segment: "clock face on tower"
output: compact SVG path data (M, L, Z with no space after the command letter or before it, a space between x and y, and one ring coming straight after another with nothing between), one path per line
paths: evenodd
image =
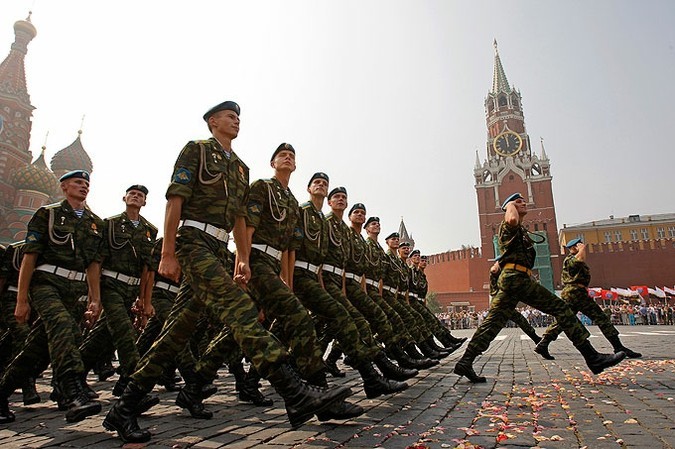
M496 153L502 156L512 156L516 154L521 150L522 146L522 138L516 133L512 131L505 131L497 136L494 140L493 147Z

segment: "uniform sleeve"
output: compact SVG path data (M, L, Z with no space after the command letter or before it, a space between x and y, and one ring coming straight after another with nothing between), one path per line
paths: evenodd
M304 238L304 232L302 228L303 224L303 212L301 208L295 206L295 225L292 237L289 246L289 250L296 251L300 249L302 245L302 241Z
M187 200L192 196L192 192L198 176L200 153L200 145L194 142L189 142L182 150L175 164L170 184L167 190L166 195L167 199L171 196L176 195L182 197Z
M257 229L260 224L264 206L269 199L265 181L261 180L257 180L251 185L248 194L248 198L246 202L246 221L247 227L252 227Z
M35 213L28 224L27 229L27 234L24 249L24 253L43 253L47 245L48 233L48 223L49 211L45 208L40 208Z
M249 174L249 168L239 159L239 169L241 178L238 181L238 185L241 185L243 188L241 195L242 200L241 201L238 208L235 212L235 217L246 217L248 212L247 213L247 208L248 200L250 195Z
M155 242L153 247L150 253L150 262L148 265L148 270L151 271L157 272L161 258L162 240L160 240Z

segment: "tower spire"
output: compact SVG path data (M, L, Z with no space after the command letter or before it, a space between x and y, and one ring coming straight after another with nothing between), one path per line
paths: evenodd
M475 165L475 169L480 169L481 167L480 160L478 152L478 150L476 150L476 156Z
M541 156L542 160L547 160L548 158L545 149L544 145L544 141L543 137L540 137L541 147Z
M500 57L498 51L498 47L496 39L495 39L493 44L495 52L494 70L493 74L492 93L495 94L499 92L510 92L511 90L501 62Z

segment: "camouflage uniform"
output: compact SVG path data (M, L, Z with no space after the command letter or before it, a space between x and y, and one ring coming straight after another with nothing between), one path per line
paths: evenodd
M26 377L32 377L45 369L51 359L55 379L61 379L68 375L84 375L84 365L78 348L81 341L80 322L84 308L81 299L85 299L89 289L84 274L91 263L100 261L103 255L104 239L103 231L104 222L87 208L79 219L66 199L61 202L39 208L29 223L24 253L38 253L36 268L33 274L29 292L31 305L41 317L33 325L23 349L9 366L0 384L0 391L12 389Z
M357 329L361 340L370 348L374 349L378 346L373 337L369 323L363 315L350 301L343 293L344 268L349 254L349 235L350 231L347 225L333 213L329 212L326 216L325 220L328 230L328 249L324 261L322 276L325 289L335 301L339 303L347 310Z
M184 275L176 302L180 304L182 298L189 298L182 310L177 310L176 319L167 321L159 338L148 353L142 357L132 378L135 384L147 391L152 388L165 369L185 347L193 332L201 311L208 304L217 316L231 328L235 339L246 355L263 376L267 374L271 366L284 360L288 352L258 322L258 311L249 295L235 284L227 268L228 255L226 239L217 237L199 228L184 225L178 230L176 255ZM246 215L245 207L249 189L248 180L248 168L233 151L227 155L215 138L203 141L191 141L182 150L175 165L171 183L167 191L167 197L174 195L184 198L181 219L204 223L227 232L231 231L236 217Z
M566 303L531 278L527 273L519 271L514 268L503 268L500 274L498 282L499 292L493 300L488 314L474 334L464 354L469 357L475 357L485 351L510 317L518 302L521 301L546 313L554 315L573 344L578 347L586 341L590 334L586 330ZM499 244L500 250L503 255L500 262L503 266L510 263L529 269L533 266L536 254L533 242L529 237L526 229L521 225L511 226L502 221L499 230Z
M536 342L541 340L536 331L525 317L521 313L514 309L508 314L508 319L515 323L523 332ZM490 289L490 296L495 297L499 291L498 282L500 272L494 273L490 271L489 279Z
M137 336L133 324L132 306L139 294L140 279L144 269L150 265L150 256L157 233L157 228L141 216L136 227L125 212L105 219L105 234L107 242L102 268L101 285L101 300L104 313L86 337L81 347L82 356L86 367L94 366L101 353L107 354L112 346L117 350L120 363L119 370L120 378L126 378L133 372L140 358L135 342Z
M288 250L292 239L301 237L298 203L290 190L283 187L276 178L255 181L251 186L248 202L247 226L254 228L250 258L251 278L249 285L254 296L270 321L275 320L275 333L289 345L301 375L307 379L324 370L322 351L317 338L313 323L307 311L289 288L280 278L282 253Z
M370 347L364 342L352 317L353 309L345 307L344 302L334 299L320 284L318 271L323 262L328 251L328 223L325 222L323 213L315 207L313 203L308 201L300 206L300 217L302 229L302 238L294 240L291 248L295 250L296 264L293 283L294 291L303 304L320 323L325 323L327 327L326 332L329 338L335 337L346 354L359 364L364 361L372 360L378 350L374 347Z
M398 344L400 337L393 329L392 325L382 308L366 294L365 290L360 280L354 279L354 277L361 278L364 276L368 260L366 259L367 251L367 245L363 237L352 228L349 228L348 237L348 255L345 267L345 287L348 299L366 318L373 332L377 334L379 340L383 342L386 346L392 346Z
M455 340L455 338L436 316L425 304L425 300L428 289L428 284L424 272L417 267L413 266L409 266L409 277L410 281L409 286L409 299L411 307L421 316L424 321L426 327L430 329L433 334L440 339L443 335Z
M612 325L610 320L595 301L588 296L587 288L590 283L591 276L589 267L585 262L578 260L574 255L570 254L564 259L561 279L564 285L561 295L574 313L581 312L592 320L593 324L597 325L603 334L608 340L619 336L618 330ZM556 319L546 330L542 338L549 341L555 341L562 330Z
M26 323L18 323L14 316L14 312L16 305L16 301L19 271L23 252L23 242L16 242L7 247L0 260L0 277L4 282L4 286L0 298L0 319L3 323L5 330L1 340L0 361L2 366L6 366L17 354L21 349L28 336L30 329L30 324Z

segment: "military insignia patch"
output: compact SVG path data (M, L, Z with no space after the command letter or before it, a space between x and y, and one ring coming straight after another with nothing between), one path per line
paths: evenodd
M259 205L255 203L248 205L248 209L249 213L257 215L261 213L261 211Z
M39 241L41 237L41 234L37 232L33 231L32 231L28 233L26 237L25 242L28 243Z
M179 168L176 172L172 181L181 184L187 184L191 181L192 175L190 171L188 169L184 168Z
M94 233L98 233L98 229L96 223L92 223L91 226L91 228Z
M239 164L238 170L240 175L242 179L242 180L246 181L245 176L244 170L242 166L240 165Z

